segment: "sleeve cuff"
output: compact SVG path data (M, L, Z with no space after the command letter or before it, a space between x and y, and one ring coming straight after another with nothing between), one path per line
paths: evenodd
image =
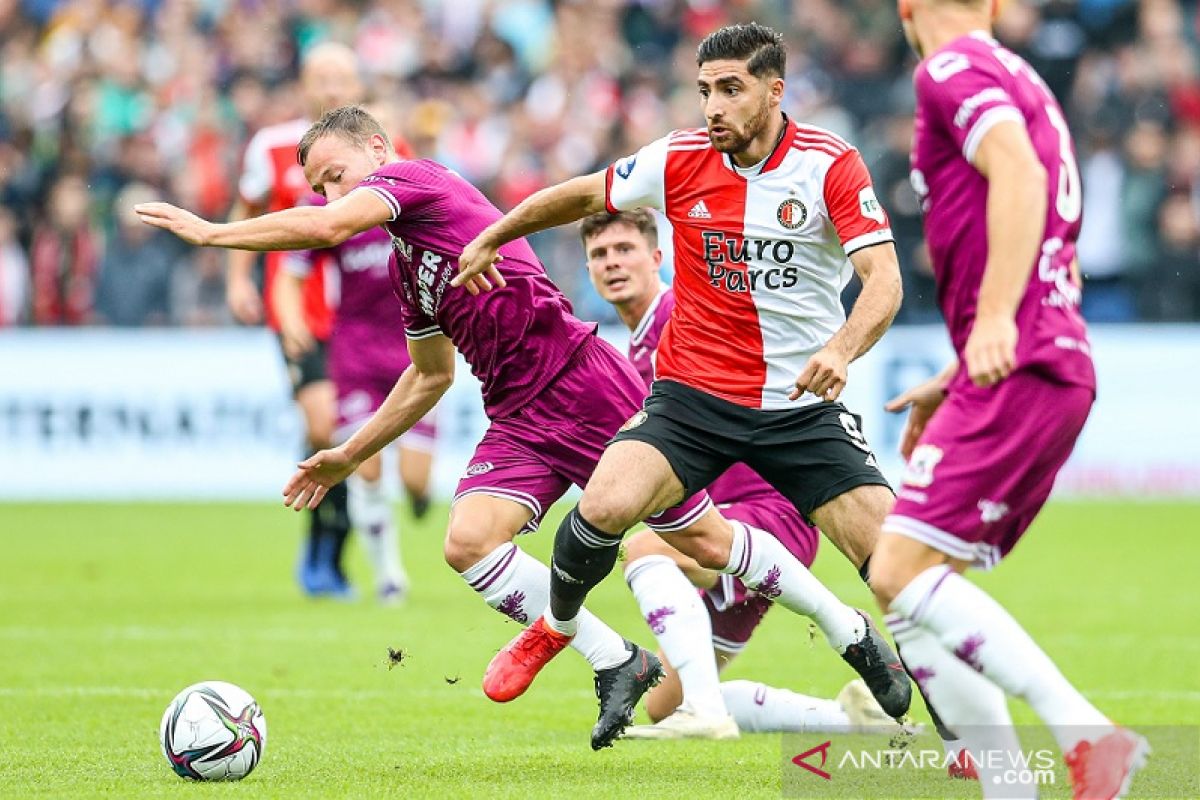
M876 245L895 241L891 228L884 228L855 237L843 243L843 248L847 256L862 249Z
M990 108L979 117L969 132L963 144L963 154L969 163L973 164L975 155L983 139L990 130L997 124L1004 121L1016 121L1024 127L1026 123L1025 118L1018 109L1012 106L1005 105Z
M373 193L381 199L388 207L391 215L387 221L393 222L400 216L401 210L400 206L395 197L388 192L378 187L372 186L365 186L360 188L362 188Z
M440 335L444 335L439 326L433 326L416 330L405 329L405 335L410 340L417 340L429 338Z

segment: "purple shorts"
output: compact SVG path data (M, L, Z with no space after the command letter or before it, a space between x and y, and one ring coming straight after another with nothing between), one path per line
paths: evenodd
M716 586L700 592L711 617L713 648L732 654L738 653L745 647L754 631L772 605L771 601L756 594L738 579L730 575L722 574ZM725 517L739 521L773 534L792 554L807 567L811 566L816 554L820 535L817 529L805 522L801 514L783 496L748 502L721 504L717 507Z
M953 389L930 421L908 463L894 510L884 523L884 531L910 537L952 557L988 570L1011 551L1047 500L1058 472L1071 452L1087 418L1094 399L1093 389L1055 383L1021 370L992 388L969 386Z
M607 445L621 426L640 409L646 388L629 361L605 341L593 336L570 358L562 373L533 400L512 415L492 420L457 487L454 502L467 495L481 493L515 501L527 507L532 515L524 530L535 531L549 507L562 496L570 485L585 487ZM668 532L684 528L700 518L713 506L706 492L700 492L645 521L653 530Z
M335 430L335 441L343 442L350 438L382 404L394 386L395 381L357 379L336 381L337 426ZM436 447L437 428L436 407L399 438L400 447L432 453Z

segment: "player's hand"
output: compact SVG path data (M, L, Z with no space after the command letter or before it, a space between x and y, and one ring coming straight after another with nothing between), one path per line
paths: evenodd
M281 322L280 329L281 342L286 355L293 361L298 361L306 354L312 351L316 345L316 341L308 327L302 321L285 323Z
M995 385L1008 376L1015 367L1018 332L1015 322L1006 315L977 316L965 346L964 353L968 374L975 385L982 387Z
M498 252L498 248L482 242L480 236L466 245L458 261L460 273L451 280L451 286L464 287L473 295L492 290L495 287L503 287L507 284L495 265L504 258Z
M236 277L231 273L228 278L226 288L226 302L231 312L237 321L246 325L253 325L261 323L263 319L263 305L261 296L253 281L247 277Z
M807 391L828 402L836 401L845 387L847 380L848 365L850 359L835 349L827 345L810 358L795 382L795 387L789 396L789 400L797 400Z
M149 225L169 231L190 244L198 246L205 246L210 241L213 224L188 211L164 202L138 203L133 209L141 221Z
M316 508L331 487L349 477L358 468L359 463L349 457L342 448L335 448L320 451L304 461L298 463L298 469L284 487L284 505L299 511L305 508L312 509Z
M901 438L900 449L901 454L906 461L910 458L917 443L934 413L945 398L945 379L939 375L900 394L889 401L885 406L886 411L897 413L909 408L909 415Z

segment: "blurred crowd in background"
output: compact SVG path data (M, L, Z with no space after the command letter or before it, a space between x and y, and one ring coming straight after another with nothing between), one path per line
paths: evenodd
M414 152L454 167L505 210L543 185L604 166L673 128L703 125L694 84L696 43L710 30L730 22L757 20L783 31L789 46L786 110L797 119L833 129L861 147L892 219L907 286L901 323L938 320L916 199L908 183L913 58L902 37L893 0L241 0L0 0L0 325L226 325L223 251L186 248L138 223L130 208L140 201L164 198L211 218L223 218L234 199L243 148L254 130L304 113L295 81L300 54L323 39L345 41L358 52L373 100L393 105ZM1086 276L1085 313L1093 322L1200 320L1200 81L1195 3L1175 0L1010 0L998 24L998 37L1036 66L1066 107L1078 144L1087 202L1079 256ZM543 234L533 243L552 274L587 318L610 320L611 309L590 292L576 233L569 229Z

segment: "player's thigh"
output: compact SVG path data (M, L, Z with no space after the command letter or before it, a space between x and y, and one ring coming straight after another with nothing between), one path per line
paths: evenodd
M835 497L811 512L811 517L818 527L843 554L856 566L860 566L874 552L884 521L894 505L894 495L888 487L876 485L860 485ZM872 558L872 570L876 564Z
M356 471L356 475L366 481L374 483L380 480L382 476L382 453L377 453L362 463Z
M637 440L618 440L606 448L586 485L579 507L580 513L589 523L605 531L620 533L647 517L681 502L685 497L684 487L665 456L653 445Z
M695 587L708 588L715 586L719 573L702 567L693 559L685 555L672 546L659 535L648 529L641 529L626 538L623 547L623 553L627 565L631 565L643 558L656 556L670 559Z
M309 440L313 447L324 448L331 446L334 437L336 397L333 383L326 379L306 383L295 391L295 400L303 415Z

